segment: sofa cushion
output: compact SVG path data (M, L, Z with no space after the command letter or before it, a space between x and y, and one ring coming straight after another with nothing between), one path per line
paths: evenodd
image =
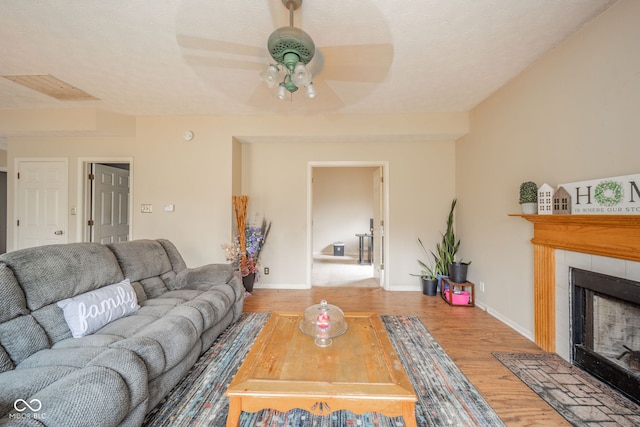
M102 334L94 334L79 338L69 338L58 342L51 347L53 349L79 348L84 347L107 347L115 342L122 340L121 336Z
M23 292L10 268L8 268L6 264L0 262L0 300L3 304L0 304L0 322L10 320L18 316L28 314L28 311L26 307L26 300Z
M14 365L9 356L4 348L0 345L0 373L8 371L14 369Z
M72 298L63 300L56 303L64 310L64 316L74 338L78 338L93 333L107 324L120 318L128 316L136 311L139 307L136 294L128 278L118 283L103 287L97 290L78 295Z
M106 325L95 333L98 335L103 335L118 336L122 339L128 338L136 334L140 330L144 328L148 325L158 320L158 317L144 315L140 315L136 314L116 320Z
M0 324L0 342L15 365L19 365L25 359L38 351L49 347L50 345L45 332L42 328L31 315L27 315L18 317L9 321Z
M186 269L180 272L176 278L177 286L181 288L187 285L191 287L202 284L209 285L216 284L214 285L227 284L233 277L236 270L231 264L208 264L200 267Z
M43 407L42 411L46 411L46 425L71 427L100 426L116 426L123 420L132 409L130 392L125 381L119 373L109 368L98 366L89 366L73 371L26 399L36 398L42 402Z
M149 278L143 279L139 282L143 288L147 298L150 299L158 297L167 292L168 288L163 280L159 276L155 276Z
M148 397L148 384L149 380L144 362L134 353L130 351L121 349L107 349L99 355L89 362L87 366L96 366L105 367L119 373L122 378L127 384L130 401L130 409L144 402Z
M147 375L150 380L158 377L165 373L167 367L163 349L159 342L154 338L142 336L139 336L121 340L111 345L111 349L125 349L134 353L145 363Z
M105 348L95 347L84 347L80 348L56 349L44 349L33 354L21 362L17 369L24 369L37 368L49 366L69 366L79 368L83 368L93 359L105 350Z
M0 256L0 260L10 267L23 290L26 297L27 307L31 310L36 310L47 305L123 280L124 278L113 253L104 245L97 243L72 243L65 244L42 246L24 249L7 253Z
M13 409L14 402L18 399L22 399L30 401L32 396L39 391L76 370L74 367L60 366L45 367L29 369L14 369L0 374L0 382L2 385L2 393L0 393L0 416L7 414ZM2 419L0 425L3 425Z
M162 372L165 372L180 362L199 340L197 329L189 319L183 316L180 311L173 314L171 310L168 314L147 325L128 338L110 345L114 348L126 348L138 354L148 365L155 363L155 358L163 354L165 365ZM154 377L150 373L150 378Z
M107 247L114 253L125 276L129 278L132 282L141 281L153 277L160 276L172 270L170 261L164 249L160 243L154 240L146 240L138 240L108 244Z
M162 245L166 252L172 266L173 272L177 273L187 268L186 264L183 258L175 246L172 242L166 239L158 239L157 241Z
M52 345L64 339L73 337L64 317L63 310L58 305L54 303L41 308L30 313L45 331L49 340Z

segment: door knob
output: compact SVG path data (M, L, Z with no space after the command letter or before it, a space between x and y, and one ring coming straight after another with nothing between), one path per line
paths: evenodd
M56 235L61 235L63 234L63 230L58 230L53 233Z

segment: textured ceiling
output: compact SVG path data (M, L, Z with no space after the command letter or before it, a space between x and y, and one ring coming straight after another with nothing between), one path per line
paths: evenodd
M295 94L292 102L279 101L257 75L269 63L265 40L275 28L288 25L288 12L279 0L81 0L2 0L0 19L0 75L50 74L100 99L91 101L60 101L0 78L0 109L92 107L131 115L252 114L281 114L455 112L468 111L544 54L616 2L611 0L307 0L295 13L295 23L312 37L318 50L311 64L318 96L314 101Z

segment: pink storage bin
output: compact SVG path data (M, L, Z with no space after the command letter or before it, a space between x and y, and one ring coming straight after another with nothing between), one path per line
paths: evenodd
M454 305L469 305L470 303L470 296L469 292L463 291L459 293L454 293L453 296L453 300L451 301L449 294L449 289L445 289L444 292L445 297L447 301L449 301Z

